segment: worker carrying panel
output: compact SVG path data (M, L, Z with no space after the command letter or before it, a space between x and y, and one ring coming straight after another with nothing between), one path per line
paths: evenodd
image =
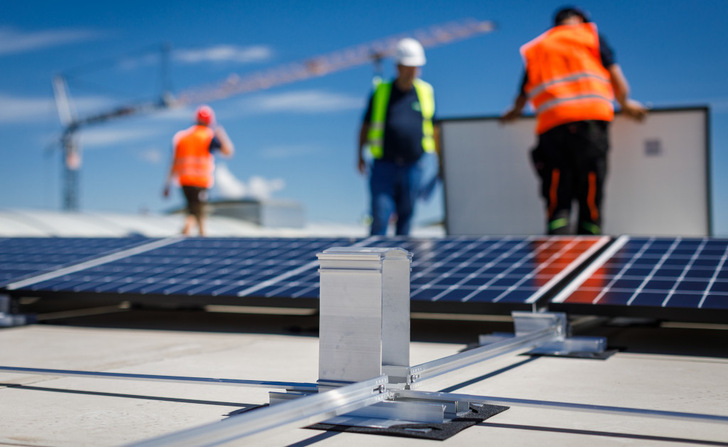
M610 72L601 64L599 41L596 25L591 22L575 25L563 25L554 27L521 47L528 79L525 89L538 117L536 132L541 134L554 127L566 123L585 120L612 121L614 114L612 101L614 96L610 80Z

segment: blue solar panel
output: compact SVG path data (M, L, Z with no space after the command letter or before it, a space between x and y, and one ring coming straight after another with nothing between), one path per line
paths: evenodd
M606 238L592 237L487 237L479 238L457 237L438 239L404 239L397 241L390 239L380 239L367 245L376 247L401 246L414 254L411 277L411 298L414 303L477 303L481 304L532 305L608 241Z
M58 292L62 291L95 293L139 295L235 296L246 290L257 290L277 278L285 277L298 270L316 272L316 253L336 244L350 243L349 239L304 239L282 238L248 239L218 238L189 238L169 245L26 286L25 290L33 291ZM314 295L318 296L318 281Z
M699 310L722 312L728 311L728 240L701 238L633 238L621 237L594 264L553 300L553 309L595 313L612 313L617 307L622 314L630 310L642 316L678 316L682 313ZM703 311L701 315L709 316L710 312Z
M318 253L335 246L401 247L413 253L411 280L412 303L448 305L452 303L498 304L512 307L531 306L594 252L607 242L608 238L512 237L456 237L429 239L372 237L365 239L331 238L220 238L197 238L183 239L175 243L22 286L21 290L48 294L69 292L95 294L137 296L186 296L203 297L210 303L215 303L214 297L225 297L225 303L246 304L252 299L302 299L317 300L319 295Z
M465 303L516 305L532 305L562 278L578 266L582 261L606 242L606 238L550 238L546 237L518 238L488 238L456 237L431 239L374 237L356 243L361 246L372 247L401 247L413 253L410 293L413 304L444 303L454 302ZM285 278L278 278L266 286L239 292L239 296L318 298L319 289L318 276L318 263L314 262L307 269Z
M145 243L152 239L143 238L10 238L0 239L0 287L15 281L42 273L52 271L65 266L71 265L100 256Z
M469 306L501 306L510 309L535 308L553 297L548 306L552 310L574 313L680 317L693 310L717 318L728 318L728 240L701 238L619 238L610 245L608 237L532 237L365 238L186 238L161 240L138 238L0 238L0 291L19 294L33 292L40 296L67 295L71 293L125 297L197 297L204 303L275 305L297 299L306 306L315 306L319 293L318 253L333 247L401 247L413 253L410 290L413 310L446 310L450 306ZM587 262L603 249L603 253L593 262Z

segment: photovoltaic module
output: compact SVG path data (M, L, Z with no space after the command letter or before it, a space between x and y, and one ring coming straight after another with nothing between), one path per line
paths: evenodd
M0 238L0 292L15 296L37 296L45 298L76 296L107 298L144 303L317 307L319 292L319 265L316 254L333 247L400 247L413 254L410 278L411 309L441 312L502 312L543 309L579 314L632 315L660 318L721 319L728 315L728 240L705 238L587 237L519 236L470 237L460 236L437 238L176 238L160 239L134 238Z
M614 314L659 317L689 317L699 312L704 316L712 315L717 319L725 318L728 307L728 240L703 238L640 238L620 237L600 257L553 300L551 307L556 310L564 310L581 313Z
M123 249L149 242L151 239L141 238L84 238L80 237L66 238L48 238L24 237L22 238L0 238L0 286L27 277L53 271L63 267L72 265Z
M607 242L608 238L535 237L522 237L372 238L353 239L343 238L183 238L176 240L154 240L114 257L99 258L78 268L7 284L7 288L16 294L23 292L45 296L51 296L69 293L106 296L117 295L135 299L145 298L150 300L174 297L196 297L207 304L275 305L286 304L315 306L319 292L319 280L317 254L329 248L340 246L381 247L397 246L412 252L411 297L413 303L442 305L473 304L499 305L508 308L531 308L542 296Z

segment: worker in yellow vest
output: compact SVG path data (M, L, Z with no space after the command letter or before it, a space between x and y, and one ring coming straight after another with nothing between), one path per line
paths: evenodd
M358 145L358 168L360 173L367 174L367 166L364 149L368 146L373 161L370 167L370 187L372 222L370 230L372 235L386 235L390 218L396 216L395 235L406 235L410 233L416 202L422 188L423 168L423 154L437 151L439 140L434 122L435 104L433 86L418 78L419 71L426 61L423 47L416 39L406 38L398 42L396 49L397 78L391 81L377 83L372 94L360 129Z
M521 47L525 70L520 92L513 106L500 118L505 122L516 120L529 100L537 116L536 132L539 140L532 152L533 163L541 179L541 192L546 202L547 234L602 234L602 218L601 207L604 183L607 171L607 155L609 146L608 125L614 117L613 100L617 101L623 115L641 121L647 113L642 103L629 99L629 87L620 67L615 60L613 52L584 11L573 7L566 7L555 14L554 27ZM571 227L570 217L573 200L578 201L579 211L575 229Z
M204 207L207 200L208 191L214 184L214 153L218 151L229 158L234 152L234 146L222 126L216 125L214 112L209 106L203 105L196 110L196 124L175 134L173 140L173 159L171 168L167 177L163 195L168 198L171 185L176 181L181 186L187 205L187 214L182 232L185 236L189 234L193 225L197 224L200 237L205 235L205 226L204 222L205 212Z

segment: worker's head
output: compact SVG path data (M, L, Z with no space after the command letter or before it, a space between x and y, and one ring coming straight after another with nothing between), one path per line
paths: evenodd
M418 41L412 38L404 38L397 43L395 57L396 64L407 67L420 67L426 64L424 49Z
M196 115L196 122L202 125L209 126L213 124L215 120L215 116L214 112L210 106L203 105L197 108Z
M400 85L411 86L418 74L419 68L425 64L426 60L423 47L417 40L410 38L404 38L397 43L395 57Z
M579 8L571 6L567 6L569 7L564 7L558 10L554 16L554 26L569 24L582 23L586 23L590 21L589 16L587 12Z
M411 66L406 66L398 63L397 68L397 78L401 87L410 88L413 84L418 74L419 67Z

